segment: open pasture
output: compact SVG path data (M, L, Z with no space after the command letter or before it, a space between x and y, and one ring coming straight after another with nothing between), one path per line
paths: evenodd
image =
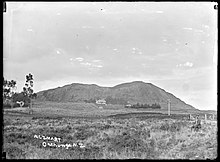
M128 159L132 158L143 159L215 159L217 156L217 126L216 122L208 123L202 125L202 129L197 132L191 130L191 124L188 120L165 118L167 119L150 118L143 120L134 117L128 118L111 118L113 117L95 119L87 118L82 119L74 118L53 118L31 117L12 116L6 115L4 118L4 142L3 149L6 153L7 159ZM76 146L67 148L65 147L56 147L62 144L76 144L80 142L83 147ZM38 136L60 138L60 141L53 141L50 139L35 138Z
M112 117L121 117L130 116L141 117L143 118L145 116L149 117L152 113L158 117L162 117L162 116L166 117L167 111L166 109L154 109L156 110L150 109L145 109L141 108L137 109L131 108L126 108L125 109L123 105L103 105L101 109L100 106L92 103L76 103L68 102L64 103L54 102L35 102L33 108L33 114L28 114L28 108L24 107L20 108L6 109L4 109L4 114L8 114L20 116L31 116L58 117L90 117L94 118L99 117L99 118L111 116ZM184 115L186 118L189 113L196 114L194 113L198 114L198 112L192 112L173 109L175 110L171 110L171 117L176 116L176 114L183 117Z
M4 119L4 131L3 135L4 139L3 150L6 154L6 158L11 159L128 159L132 158L143 159L215 159L217 156L217 121L212 121L206 122L202 121L202 127L198 132L191 130L192 122L187 118L188 114L179 113L168 116L165 112L130 109L121 107L107 106L100 109L96 104L68 103L57 103L49 102L41 103L39 102L34 105L34 114L28 114L27 108L17 108L5 110ZM59 137L60 141L53 140Z

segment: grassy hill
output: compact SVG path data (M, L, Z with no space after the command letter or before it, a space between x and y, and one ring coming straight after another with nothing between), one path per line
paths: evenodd
M113 87L101 87L97 85L93 84L85 84L75 83L61 87L56 88L42 91L37 93L37 101L45 101L68 102L80 102L78 103L88 102L89 100L104 99L110 104L118 104L125 105L126 103L137 104L135 103L146 104L144 103L150 104L157 103L161 105L161 109L167 109L167 100L170 99L171 101L171 105L172 109L177 110L196 110L193 106L187 104L183 101L176 97L172 94L150 83L146 83L141 81L134 81L136 82L125 83L117 85Z

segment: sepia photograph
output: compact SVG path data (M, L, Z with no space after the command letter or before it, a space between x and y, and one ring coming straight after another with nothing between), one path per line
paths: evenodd
M3 70L2 143L2 159L104 159L193 160L216 160L218 156L217 109L218 23L217 19L218 7L217 2L107 2L42 2L6 2L3 5Z

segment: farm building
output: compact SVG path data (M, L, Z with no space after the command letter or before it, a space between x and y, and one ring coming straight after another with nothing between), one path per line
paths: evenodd
M96 104L99 104L106 105L106 101L103 99L99 99L101 100L96 100Z
M133 105L130 104L128 104L124 106L126 107L124 108L129 108Z

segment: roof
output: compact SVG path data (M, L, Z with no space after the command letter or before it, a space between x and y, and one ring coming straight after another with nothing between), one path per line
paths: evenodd
M99 104L106 104L106 101L103 99L99 99L101 100L96 100L96 103Z

